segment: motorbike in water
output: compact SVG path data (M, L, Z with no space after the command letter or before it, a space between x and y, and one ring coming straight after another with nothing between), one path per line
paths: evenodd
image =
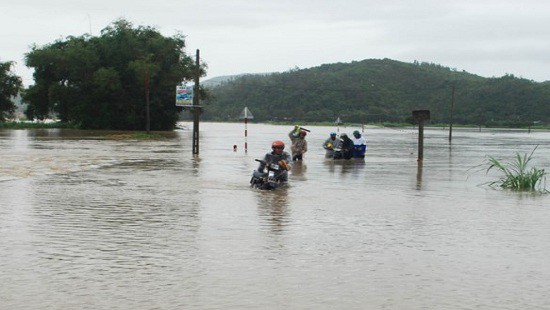
M341 148L339 147L335 147L333 150L333 159L343 159L343 153Z
M284 172L288 169L283 169L280 164L274 163L268 163L263 160L256 159L254 160L262 163L265 167L265 172L263 172L256 170L253 172L252 177L250 181L251 187L256 188L263 190L273 190L278 188L287 184L287 174Z

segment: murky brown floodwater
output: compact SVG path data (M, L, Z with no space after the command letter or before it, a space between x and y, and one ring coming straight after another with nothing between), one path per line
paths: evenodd
M426 130L423 171L417 170L415 130L367 128L368 150L365 162L326 162L321 144L333 127L313 127L309 136L310 150L302 164L295 165L288 189L263 193L247 186L252 171L275 138L286 140L289 126L248 125L249 154L244 154L244 125L201 123L200 157L191 156L190 130L170 132L163 141L117 141L96 139L107 133L60 130L0 130L0 309L550 309L550 263L550 196L493 190L479 184L498 178L470 168L482 163L487 154L511 159L516 151L529 152L538 144L534 165L550 170L550 132L454 130L453 144L449 145L445 130ZM233 153L232 144L238 144L239 152ZM356 128L341 128L349 134Z

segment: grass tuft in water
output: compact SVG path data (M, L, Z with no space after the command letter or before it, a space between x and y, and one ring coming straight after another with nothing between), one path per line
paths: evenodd
M528 166L533 154L537 148L537 145L529 155L516 153L514 160L505 164L490 155L487 161L488 166L486 173L494 169L499 171L504 174L499 180L489 183L490 186L498 186L504 189L509 189L519 191L539 191L547 192L546 188L546 174L545 170L534 167L529 168Z
M163 136L159 134L155 133L147 133L137 132L135 133L114 134L107 136L111 139L116 140L158 140L163 138Z

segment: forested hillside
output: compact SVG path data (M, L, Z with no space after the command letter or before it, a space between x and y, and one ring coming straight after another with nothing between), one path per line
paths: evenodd
M357 62L328 64L308 69L300 69L266 75L244 75L227 81L209 89L209 98L205 103L204 120L235 121L245 105L251 110L257 122L274 120L311 121L334 121L338 116L345 122L367 123L372 122L411 122L411 110L426 109L431 111L432 123L449 122L453 90L455 88L453 117L454 123L494 126L524 126L533 122L550 123L550 82L540 83L508 75L498 78L485 78L469 73L429 63L407 63L386 59L369 59Z

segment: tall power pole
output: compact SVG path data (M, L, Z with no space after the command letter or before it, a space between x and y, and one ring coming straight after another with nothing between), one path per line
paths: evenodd
M199 104L200 96L199 89L200 67L200 56L199 49L197 49L196 52L195 77L194 81L193 104L192 112L193 114L193 140L192 149L193 155L199 155L199 118L201 111Z

